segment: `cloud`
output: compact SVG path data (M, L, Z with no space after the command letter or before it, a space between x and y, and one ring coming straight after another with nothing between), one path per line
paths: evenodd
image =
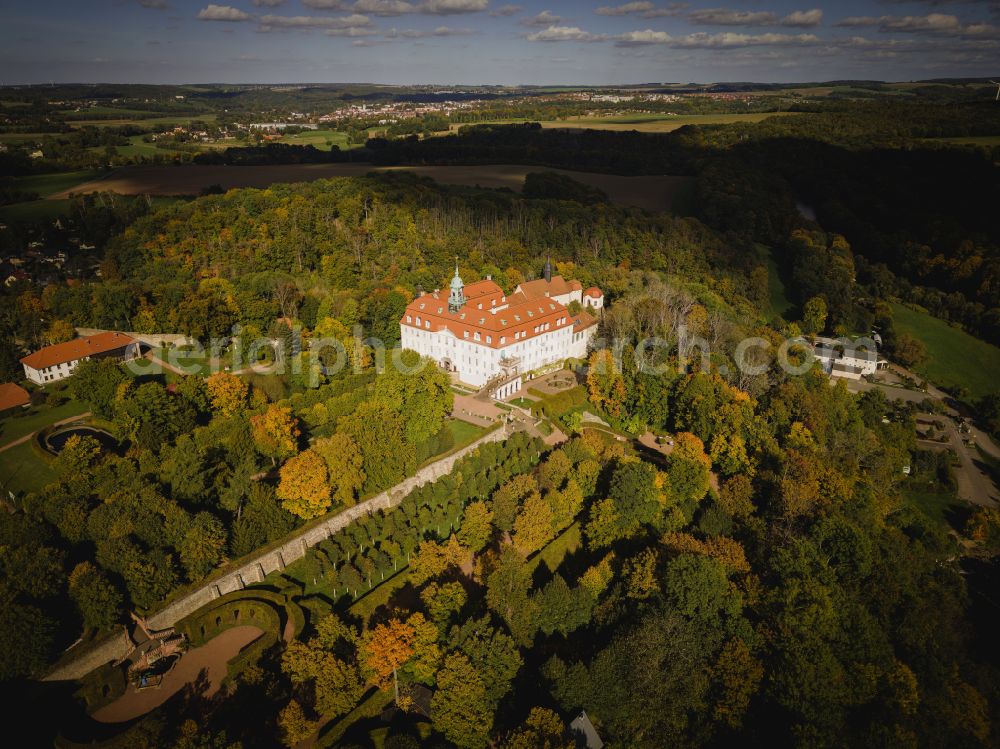
M518 13L522 10L522 7L518 5L509 4L501 6L490 12L489 16L496 17L506 17L514 15Z
M820 9L813 9L806 11L794 11L781 19L780 25L788 27L808 28L819 26L822 22L824 12Z
M489 0L425 0L418 8L421 13L436 15L447 15L478 12L486 10L489 4Z
M753 35L730 32L711 34L699 32L673 39L670 43L671 46L682 48L701 48L708 49L731 48L758 46L804 46L818 44L822 41L814 34L800 34L794 35L775 33L768 33Z
M158 10L164 10L170 7L166 0L139 0L139 5L144 8Z
M679 15L690 6L685 2L674 2L668 4L664 7L655 8L643 13L643 18L671 17Z
M212 21L235 22L251 20L251 15L231 6L210 4L200 11L197 17L199 20Z
M656 44L665 44L670 42L673 38L665 32L648 29L640 31L635 31L627 32L616 37L615 45L621 47L642 46Z
M431 30L423 30L409 29L398 33L398 37L411 38L446 37L455 36L465 36L477 34L475 30L468 28L454 28L446 26L440 26ZM397 35L393 29L393 36Z
M776 24L778 17L773 12L765 11L745 11L722 8L712 8L691 11L688 15L688 19L694 23L705 25L746 26L772 25Z
M378 33L375 29L368 27L356 27L352 26L344 28L331 28L324 31L325 35L333 37L365 37L374 35Z
M583 30L578 27L558 26L551 26L546 29L527 35L526 40L534 42L588 42L605 41L608 37L605 35L591 33Z
M411 3L404 0L357 0L351 8L356 12L365 13L380 16L397 16L416 12L416 7Z
M880 22L878 18L867 16L851 16L840 20L834 25L838 27L857 28L875 26Z
M558 26L562 20L562 18L552 13L548 10L544 10L534 16L528 17L521 19L518 23L521 25L531 27L540 27L544 28L552 26Z
M646 0L642 0L634 2L629 2L619 6L606 6L598 7L595 11L596 14L606 16L620 16L629 14L653 11L655 7L653 3Z
M781 26L805 28L819 26L823 18L823 13L822 9L800 10L793 11L784 17L780 17L775 13L768 11L751 11L722 8L712 8L691 11L687 16L688 20L694 23L704 25L729 26Z
M257 7L277 7L285 3L287 0L252 0L253 5ZM303 3L308 5L309 3L304 0Z
M837 22L836 26L849 28L872 27L877 26L880 33L907 33L954 37L974 37L979 38L1000 37L1000 27L986 22L965 23L952 14L931 13L923 15L908 15L904 16L884 15L877 18L868 16L848 17Z
M346 28L368 26L371 22L367 16L356 14L339 17L291 16L264 15L258 19L259 25L258 30L262 32L269 32L274 30L297 29L348 29Z

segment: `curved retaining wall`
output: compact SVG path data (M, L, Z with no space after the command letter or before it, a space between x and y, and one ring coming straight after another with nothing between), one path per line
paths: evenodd
M304 556L309 548L322 542L360 517L397 506L414 489L450 473L458 462L482 445L507 439L508 434L506 424L458 451L424 467L402 482L383 492L294 535L278 548L265 551L255 556L234 571L206 583L147 618L149 628L156 630L172 626L181 619L222 596L263 580L265 576L279 570ZM47 681L79 679L94 669L110 661L118 660L126 656L130 646L127 637L116 637L63 663L43 678Z

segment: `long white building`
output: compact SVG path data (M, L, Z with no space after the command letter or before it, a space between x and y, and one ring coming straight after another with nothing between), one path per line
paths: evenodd
M43 385L63 379L72 375L80 361L95 358L112 358L119 362L134 359L140 355L140 345L138 341L123 333L113 332L105 332L99 334L45 347L21 359L26 378L38 385Z
M563 281L561 277L552 278L547 264L547 278L523 284L509 296L490 278L465 286L456 268L448 296L438 291L418 295L407 307L400 321L402 347L431 358L447 371L456 373L458 381L479 388L491 384L490 394L503 399L521 388L521 376L545 366L571 358L584 358L597 327L597 319L585 309L572 316L563 300L567 293L579 295L567 301L593 300L580 306L598 309L603 305L603 294L596 288L586 290L592 295L585 297L579 283Z

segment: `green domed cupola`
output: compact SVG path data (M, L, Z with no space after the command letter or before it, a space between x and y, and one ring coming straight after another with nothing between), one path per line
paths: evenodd
M449 309L452 312L456 312L464 306L466 302L464 291L464 283L459 274L458 264L456 259L455 274L450 284Z

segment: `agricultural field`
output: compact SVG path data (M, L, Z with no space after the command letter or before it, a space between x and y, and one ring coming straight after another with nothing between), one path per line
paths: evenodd
M327 164L246 166L237 167L201 165L126 167L97 182L75 186L74 192L109 191L121 194L196 195L206 186L217 184L226 189L246 187L264 188L276 182L298 182L346 176L360 176L373 171L401 170L429 177L442 183L489 188L505 188L520 191L527 173L544 170L557 172L604 191L613 202L654 211L669 211L675 194L690 178L666 175L644 176L624 176L573 171L526 165L421 166L374 167L366 163ZM53 197L68 197L68 191Z
M770 112L766 113L751 113L688 115L636 114L617 117L596 118L576 117L555 121L546 121L541 123L543 128L571 128L650 132L659 133L671 132L687 125L719 125L745 122L756 123L775 116L787 116L799 113L781 112Z
M34 175L13 178L13 187L19 190L38 193L42 198L47 198L57 193L68 191L77 185L99 179L102 173L97 170L82 170L76 171Z
M348 138L346 133L334 130L312 130L283 136L280 142L292 145L311 145L322 151L329 151L333 145L342 150L355 147L348 144Z
M916 311L899 304L891 304L896 332L905 332L924 342L928 352L927 362L913 368L916 372L937 385L947 387L959 386L967 390L971 398L979 398L998 389L995 373L1000 370L1000 349L950 325L926 313Z
M1000 135L993 135L991 136L950 137L930 138L924 140L930 143L942 143L958 145L984 146L987 147L1000 147Z
M173 115L162 115L147 117L127 117L111 119L68 119L67 123L73 127L81 127L88 126L103 127L129 125L146 126L154 126L187 125L193 122L213 122L217 119L217 115L213 113L206 113L195 115L185 114Z

